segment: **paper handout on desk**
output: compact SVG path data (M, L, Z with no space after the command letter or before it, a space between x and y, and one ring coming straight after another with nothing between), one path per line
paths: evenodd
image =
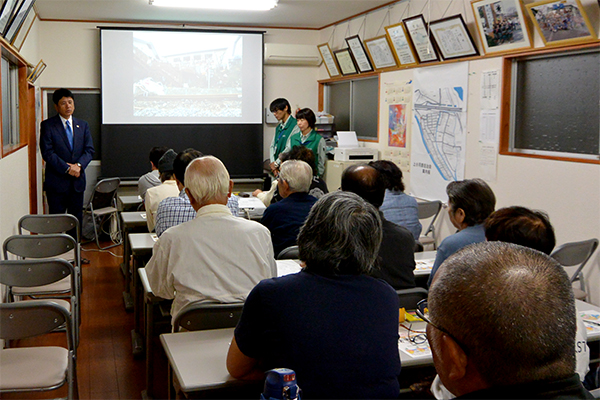
M400 352L401 351L413 358L423 358L432 357L431 350L428 342L424 333L420 334L401 329L399 333L399 339L398 344ZM418 340L414 340L417 335L419 336Z
M579 314L583 321L588 335L592 334L596 334L600 333L600 312L591 310L589 311L580 311Z
M416 260L415 262L416 264L415 271L431 271L434 263L436 259L428 259L424 260Z

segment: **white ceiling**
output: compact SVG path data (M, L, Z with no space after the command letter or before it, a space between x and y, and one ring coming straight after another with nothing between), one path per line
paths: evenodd
M195 10L177 8L170 8L150 6L147 0L37 0L34 5L41 20L66 20L115 22L132 21L137 22L192 23L228 26L290 27L301 28L319 28L392 2L389 0L279 0L279 4L275 9L268 11L249 11L245 12L235 11Z

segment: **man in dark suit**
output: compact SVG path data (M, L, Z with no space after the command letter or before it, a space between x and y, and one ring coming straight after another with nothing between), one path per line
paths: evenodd
M77 217L81 225L83 205L83 197L86 186L85 169L92 159L94 152L93 142L87 122L73 117L75 107L73 94L67 89L57 89L52 96L58 115L47 119L41 123L40 148L42 157L46 163L44 189L46 193L50 214L59 214L67 212Z

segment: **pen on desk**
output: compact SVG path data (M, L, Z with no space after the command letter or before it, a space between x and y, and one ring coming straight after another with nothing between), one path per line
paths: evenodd
M600 323L598 322L585 319L583 319L583 321L597 326L600 326Z

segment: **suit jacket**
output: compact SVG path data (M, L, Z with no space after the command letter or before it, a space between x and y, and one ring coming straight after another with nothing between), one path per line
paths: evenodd
M71 150L64 127L59 115L43 120L41 124L40 147L41 154L46 163L44 189L57 192L64 192L68 191L72 182L74 183L74 190L77 192L83 192L86 186L85 169L92 159L94 152L93 142L87 122L73 117L72 119L73 127L73 149ZM76 178L66 173L69 167L67 163L73 164L80 163L82 168L80 176Z

